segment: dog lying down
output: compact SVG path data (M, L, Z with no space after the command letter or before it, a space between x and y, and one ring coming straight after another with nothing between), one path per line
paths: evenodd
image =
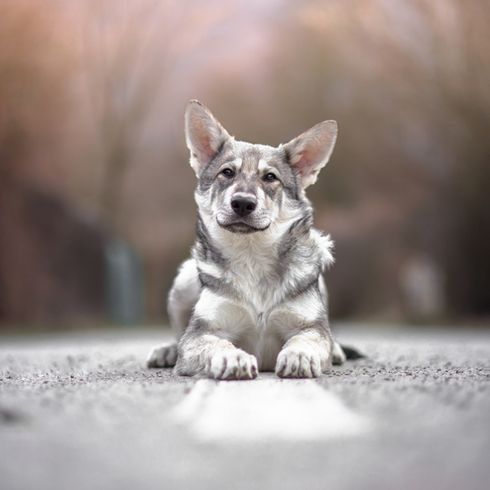
M195 197L198 208L197 235L191 258L182 264L169 295L168 314L178 338L177 343L155 347L147 360L148 367L175 367L176 374L189 376L200 375L222 380L255 378L259 371L274 371L280 377L306 378L317 377L328 371L332 364L341 364L348 358L361 357L356 350L342 347L333 340L328 321L327 293L322 273L334 260L332 254L333 244L329 237L312 227L312 207L305 195L305 189L316 182L318 174L330 158L337 136L336 121L321 122L288 143L276 147L237 141L223 127L207 108L195 99L188 103L185 115L186 142L190 152L190 163L198 179Z

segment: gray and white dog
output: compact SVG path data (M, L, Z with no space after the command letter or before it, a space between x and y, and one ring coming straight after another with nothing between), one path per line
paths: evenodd
M204 105L194 100L188 103L185 118L186 143L190 151L190 163L198 179L195 197L198 208L197 239L192 251L192 258L183 263L170 291L168 305L169 318L178 338L175 344L159 346L152 351L147 362L149 367L175 367L176 374L189 376L202 375L216 379L253 379L260 371L275 371L279 377L315 378L328 371L332 364L342 364L347 358L341 346L333 340L328 321L327 295L322 273L333 261L331 239L312 227L312 208L304 190L316 181L319 172L328 162L337 138L337 125L335 121L323 121L286 144L274 147L235 140Z

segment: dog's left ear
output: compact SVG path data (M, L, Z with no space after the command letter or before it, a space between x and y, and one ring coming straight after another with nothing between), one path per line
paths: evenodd
M185 130L186 142L191 154L190 163L197 176L199 176L201 172L217 154L227 140L232 138L207 107L196 100L191 100L187 105L185 116Z
M303 133L286 144L282 146L288 154L292 166L296 171L300 178L302 187L305 188L315 183L318 175L320 171L328 162L336 142L337 132L337 121L329 120L320 123Z

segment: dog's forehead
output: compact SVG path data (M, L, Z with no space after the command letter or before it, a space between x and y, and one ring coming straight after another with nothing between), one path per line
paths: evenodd
M284 189L289 196L297 200L298 194L298 183L294 172L289 162L288 156L281 146L276 147L239 141L233 141L233 145L231 149L235 164L237 165L241 173L250 176L260 174L273 168L280 176Z
M234 141L233 148L233 152L235 157L239 162L242 171L254 172L261 169L260 167L264 165L270 165L279 164L281 161L281 154L278 148L266 145L257 144L253 144L246 142L238 141Z

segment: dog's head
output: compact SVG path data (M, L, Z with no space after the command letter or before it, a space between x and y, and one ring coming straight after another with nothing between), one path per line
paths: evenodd
M213 220L222 228L234 233L250 233L264 231L277 221L290 219L305 203L304 189L316 181L319 172L327 163L334 147L337 134L337 125L335 121L323 121L286 144L276 147L235 141L206 107L194 99L188 103L185 119L186 142L191 154L190 163L198 178L196 198L200 213Z

